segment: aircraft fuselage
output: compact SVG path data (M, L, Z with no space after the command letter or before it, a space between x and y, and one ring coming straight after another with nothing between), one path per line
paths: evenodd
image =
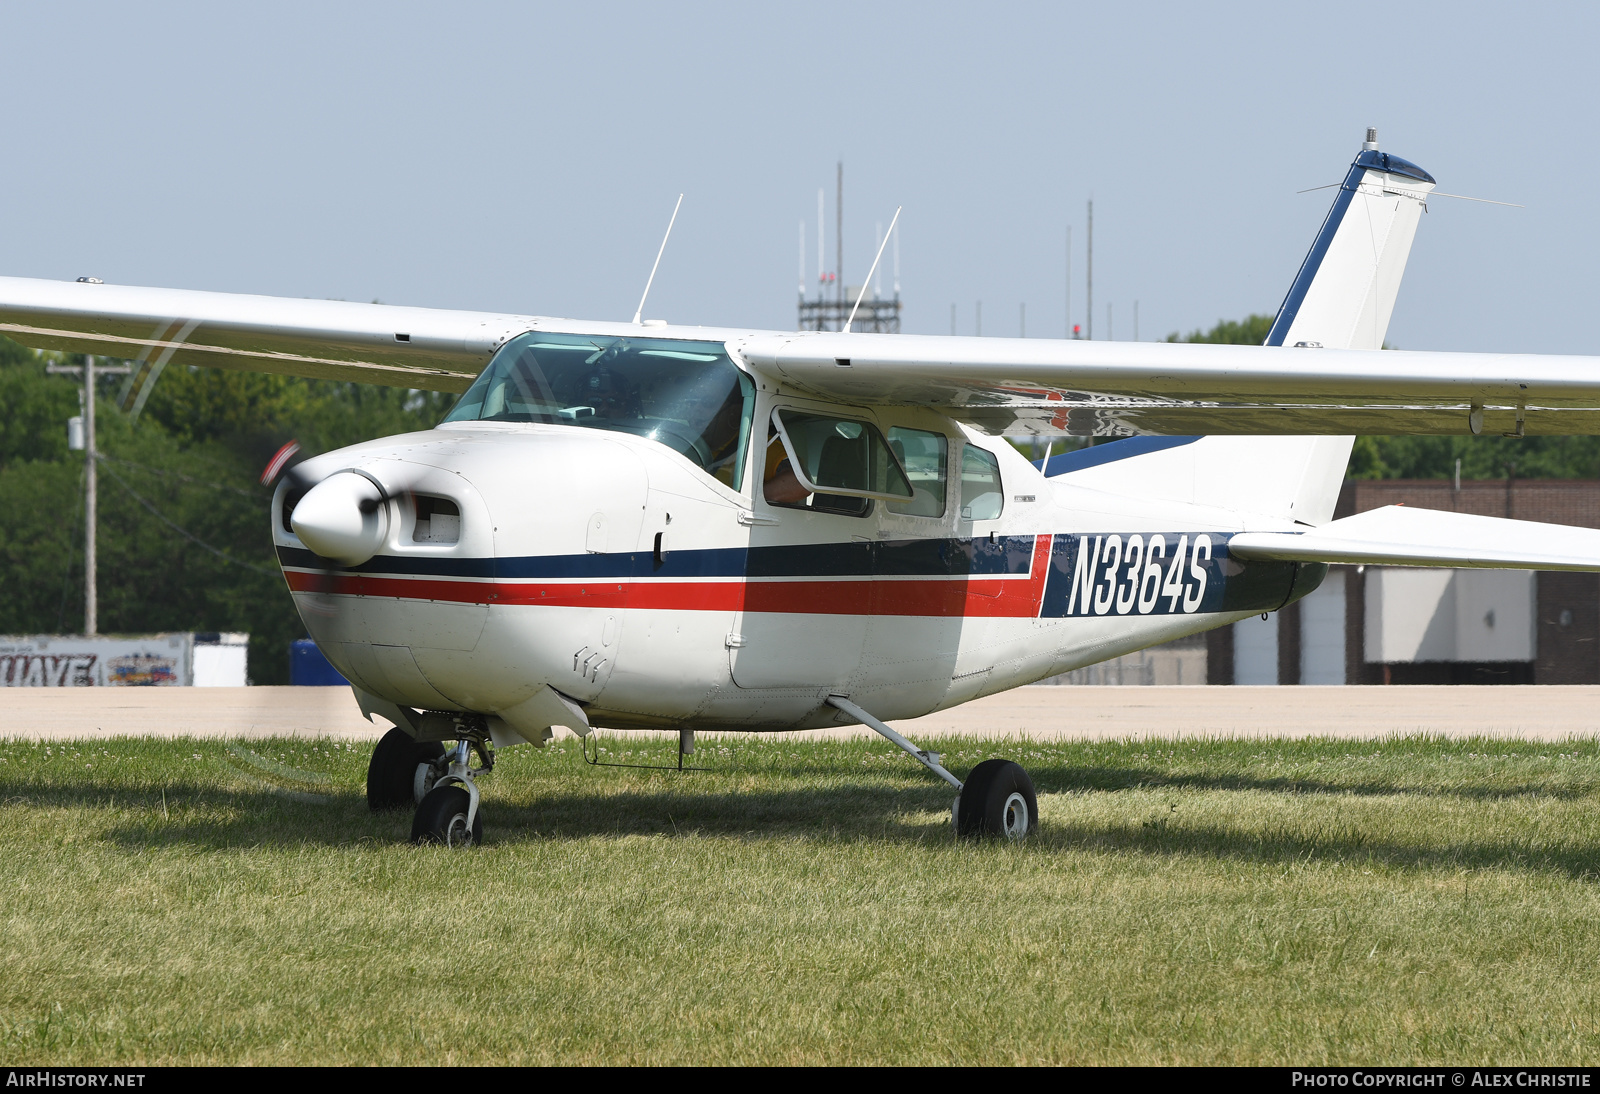
M415 709L493 714L514 709L546 685L584 708L591 724L622 728L797 729L846 721L825 699L844 695L883 719L913 717L1281 606L1315 588L1326 567L1231 559L1226 544L1243 527L1235 513L1203 506L1125 497L1046 477L1003 440L983 436L929 409L848 407L790 391L769 377L747 370L753 381L739 477L711 475L687 442L573 424L483 420L448 421L435 430L360 444L309 460L301 469L316 481L350 469L382 486L372 556L356 564L337 564L308 550L283 513L292 488L285 482L274 499L273 530L283 570L311 636L358 690ZM847 498L841 512L770 502L762 454L767 424L778 409L869 423L893 441L924 495L916 505ZM904 437L923 455L906 457Z

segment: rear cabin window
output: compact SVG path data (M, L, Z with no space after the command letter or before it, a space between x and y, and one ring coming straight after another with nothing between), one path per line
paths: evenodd
M948 439L940 433L891 426L887 433L890 450L906 470L914 495L910 501L888 503L889 511L894 514L926 517L942 517L946 509L946 496Z
M995 519L1000 516L1003 508L1003 490L997 458L990 452L969 444L964 447L962 458L961 519L976 521Z

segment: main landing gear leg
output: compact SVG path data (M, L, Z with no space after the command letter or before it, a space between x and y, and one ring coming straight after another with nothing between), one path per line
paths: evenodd
M438 772L420 798L413 823L411 838L412 843L437 843L454 848L474 846L482 842L483 823L479 807L481 798L475 779L492 769L494 760L486 723L482 716L465 715L455 718L459 735L457 744L434 764L433 771ZM427 787L427 775L419 768L417 778L417 790ZM482 761L476 768L471 763L474 753Z
M985 760L975 767L964 784L945 768L939 754L916 748L915 744L857 705L842 696L829 696L827 703L856 719L889 740L957 789L959 794L952 808L952 824L959 839L992 836L1018 840L1037 830L1037 802L1031 780L1021 766L1011 761L996 759Z

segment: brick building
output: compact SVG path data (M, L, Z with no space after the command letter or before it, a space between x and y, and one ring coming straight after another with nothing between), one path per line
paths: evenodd
M1333 566L1321 589L1264 620L1250 619L1206 635L1206 680L1211 684L1600 683L1600 574L1583 573ZM1362 480L1345 482L1335 516L1342 517L1393 504L1600 529L1600 481L1512 480L1453 482L1446 480Z

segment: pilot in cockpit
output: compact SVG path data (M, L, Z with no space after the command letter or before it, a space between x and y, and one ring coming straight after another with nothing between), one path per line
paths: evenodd
M636 420L644 416L638 386L621 373L601 364L580 379L581 387L573 402L592 407L595 417L612 421Z
M781 440L773 429L769 434L763 481L763 491L765 499L769 504L786 505L802 505L811 493L801 483L795 473Z

